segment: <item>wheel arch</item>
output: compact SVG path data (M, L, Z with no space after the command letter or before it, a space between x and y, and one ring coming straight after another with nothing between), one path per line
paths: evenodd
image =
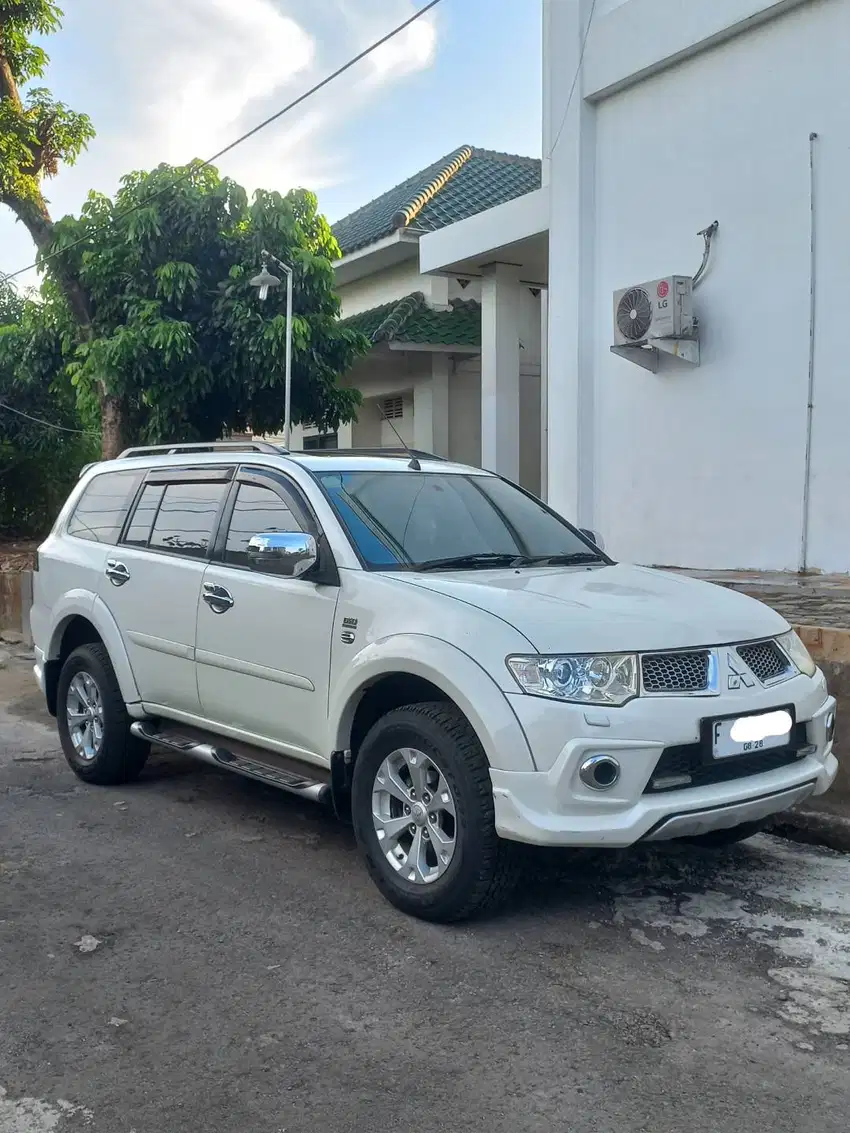
M140 698L128 656L117 624L105 604L95 597L86 603L69 601L57 619L49 643L45 665L45 690L48 709L55 717L59 674L66 659L80 645L96 642L101 643L107 651L118 681L125 704L137 703Z
M534 769L533 759L524 733L505 695L493 679L473 658L449 643L422 635L407 635L368 645L359 655L336 692L331 711L331 743L333 751L350 752L353 759L369 727L389 711L405 704L439 700L451 703L461 711L477 735L491 766L506 770L528 771Z

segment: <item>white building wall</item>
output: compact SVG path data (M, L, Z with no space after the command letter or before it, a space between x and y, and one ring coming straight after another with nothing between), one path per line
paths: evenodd
M337 288L337 292L341 301L341 317L345 318L390 302L398 300L414 292L421 291L429 296L432 282L430 277L420 275L415 245L412 260L382 270Z
M734 13L787 7L742 0L628 0L601 5L596 17L606 49L604 66L627 86L615 94L596 90L592 29L581 91L565 119L566 93L575 65L589 5L547 0L549 74L551 135L564 126L551 160L549 502L603 533L614 555L636 561L710 568L798 569L800 553L809 343L810 255L809 134L817 132L815 381L809 566L828 571L850 571L850 384L846 375L846 297L850 290L850 84L847 80L846 45L850 40L850 4L843 0L809 0L733 36ZM613 290L669 273L694 274L700 262L703 241L695 234L714 220L720 221L708 274L695 296L702 327L702 364L698 369L668 358L655 375L610 354ZM693 18L695 33L722 7L728 25L714 45L646 77L628 76L628 17L639 8L647 43L675 20L680 42Z

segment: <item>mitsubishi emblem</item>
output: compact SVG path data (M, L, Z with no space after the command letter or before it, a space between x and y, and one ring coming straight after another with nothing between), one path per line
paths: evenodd
M741 661L736 661L731 652L727 652L727 686L729 690L737 690L741 688L751 688L756 684Z

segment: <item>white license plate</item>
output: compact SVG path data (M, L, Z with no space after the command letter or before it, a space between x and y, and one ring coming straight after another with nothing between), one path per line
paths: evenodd
M791 715L786 709L772 712L721 720L712 721L712 749L714 758L723 759L787 746L790 742L793 723Z

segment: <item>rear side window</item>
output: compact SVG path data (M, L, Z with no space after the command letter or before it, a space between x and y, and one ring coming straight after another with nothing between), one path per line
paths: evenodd
M167 484L158 506L148 544L151 548L196 557L206 557L215 531L219 509L230 484L223 482L196 481L184 483Z
M108 544L116 544L140 480L141 472L120 472L104 473L93 478L85 489L68 523L67 533L78 538Z

